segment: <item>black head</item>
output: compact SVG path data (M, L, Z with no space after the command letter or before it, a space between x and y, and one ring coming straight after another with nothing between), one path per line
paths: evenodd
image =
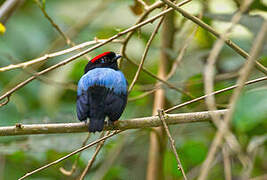
M89 61L84 70L84 73L86 73L90 70L94 69L95 68L111 68L115 70L118 70L118 66L117 61L121 56L116 54L113 52L105 52L101 54L93 58L93 59Z

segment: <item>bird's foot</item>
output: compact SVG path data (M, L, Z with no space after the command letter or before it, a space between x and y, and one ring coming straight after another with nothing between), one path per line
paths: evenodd
M108 129L112 130L116 130L118 125L117 122L119 121L115 120L117 121L111 121L109 120L107 124Z
M113 127L114 126L114 122L109 120L107 122L107 126L109 127Z

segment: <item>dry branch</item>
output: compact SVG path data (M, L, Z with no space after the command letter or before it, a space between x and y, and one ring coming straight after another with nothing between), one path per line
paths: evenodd
M96 39L94 40L85 42L77 45L73 47L58 51L53 53L47 54L38 58L34 59L21 63L15 64L11 64L7 66L3 67L0 67L0 72L8 71L11 70L21 68L23 69L28 67L42 62L54 57L60 56L86 47L92 45L99 44L97 43L102 43L107 40L103 39ZM111 42L120 43L121 41L119 40L115 40Z
M219 94L236 88L240 85L237 84L232 86L231 86L214 92L210 94L204 95L202 96L189 101L176 105L164 111L166 112L170 112L174 110L185 106L202 100L206 98L207 96ZM267 80L267 76L266 76L252 80L246 82L245 85L253 84L254 83Z
M179 157L175 146L175 142L171 135L167 125L165 121L165 118L163 110L158 110L160 120L161 120L164 126L164 128L166 132L170 142L172 150L175 156L177 163L178 171L179 169L182 173L184 180L188 180L187 179L186 175L182 166L182 164Z
M81 123L66 123L44 124L35 124L29 125L21 124L17 124L13 126L0 127L0 136L28 135L35 134L50 134L67 133L71 133L88 132L88 128L85 123L79 122ZM207 111L190 113L172 114L166 114L166 123L170 125L173 124L188 123L197 122L201 122L209 120L211 116L211 113L216 113L219 115L224 115L228 110L218 110L216 111ZM152 116L150 117L137 118L126 120L121 120L117 121L112 129L117 129L121 130L130 129L145 128L162 126L162 123L158 116ZM112 128L105 126L104 130L109 130Z
M242 15L248 8L252 2L252 0L245 0L244 2L236 14L232 17L231 22L231 26L225 30L217 40L213 46L213 47L208 58L207 57L207 62L205 66L204 73L204 86L205 94L212 94L214 90L214 84L215 66L218 57L223 47L224 43L224 39L228 38L229 33L230 33L239 21L241 19ZM206 104L208 108L208 110L217 110L215 97L216 96L212 95L211 96L207 96L206 100ZM215 125L217 121L218 122L219 122L219 118L214 116L212 119Z
M223 36L215 30L210 26L202 21L198 18L190 14L181 8L175 5L175 4L168 0L160 0L162 1L180 13L186 18L192 21L215 36L218 38ZM247 59L250 55L229 39L224 39L224 42L231 48L243 57ZM263 66L263 65L256 61L258 59L254 59L256 67L258 70L267 75L267 68Z
M145 20L145 19L148 15L151 12L155 9L160 7L164 4L162 2L158 1L148 7L145 11L138 19L135 25L140 23ZM133 35L135 31L132 31L127 34L128 35L124 38L123 45L122 44L121 48L120 52L123 57L122 56L122 60L124 56L127 57L126 53L126 49L129 41L132 36ZM166 11L167 14L170 11Z
M224 39L228 38L229 34L239 21L241 19L242 15L249 7L252 2L252 0L245 0L240 8L236 14L232 17L231 22L231 26L224 31L214 44L209 56L207 59L207 62L204 69L204 86L205 94L212 94L214 91L214 84L215 66L216 62L221 50L222 50L224 43ZM242 148L234 134L229 130L227 128L227 132L225 136L226 141L229 145L235 152L239 158L245 168L246 164L247 165L246 161L244 161L244 159L248 159L242 152ZM212 95L206 97L206 103L208 110L212 111L217 110L215 97L216 96ZM227 160L227 158L224 158L224 162L225 166L224 165L225 175L227 175L224 177L228 180L232 179L231 178L231 169L230 165ZM217 129L223 122L221 118L221 117L216 116L212 116L212 122L216 125ZM223 151L224 157L227 157L228 151Z
M255 61L254 60L258 58L259 54L261 51L266 38L267 30L267 19L263 24L259 33L254 41L253 46L252 46L250 55L244 66L240 71L240 75L238 79L237 83L239 86L235 90L230 100L229 106L229 110L224 118L224 123L222 123L217 132L210 147L209 152L202 166L200 175L198 179L201 180L205 180L207 177L210 167L218 148L221 144L226 131L227 131L229 124L230 123L236 106L236 103L245 84L255 63Z
M20 180L25 179L27 177L31 176L31 175L43 170L64 160L84 150L95 145L96 144L113 136L122 132L123 131L114 131L114 132L95 141L87 145L76 150L61 158L57 159L57 160L43 166L37 169L35 169L35 170L25 174L25 175L18 179Z
M75 45L65 33L61 29L54 21L47 13L39 0L34 0L37 5L41 10L43 14L50 23L59 33L65 40L68 46L69 45L73 45L73 46Z
M100 151L104 144L105 140L104 140L100 142L99 142L94 153L92 157L88 162L87 166L86 167L83 171L79 179L79 180L83 180L90 169L95 161L96 157ZM111 132L112 131L107 131L105 135L106 136L110 134ZM102 132L100 136L101 139L104 135L104 132Z
M34 74L34 75L22 82L18 84L18 85L11 89L1 96L0 97L0 101L11 95L16 91L35 79L39 76L49 72L62 66L67 64L84 55L112 41L122 36L123 35L135 30L149 23L151 23L155 20L168 13L169 12L168 9L144 21L125 30L116 34L105 41L98 44L81 52L58 63L44 70ZM160 81L166 84L170 87L177 90L177 88L168 83L163 80ZM150 75L152 74L153 75L151 72Z
M186 51L188 47L188 46L193 38L198 28L198 26L196 26L193 31L190 35L183 43L183 45L179 51L178 55L176 59L172 64L171 67L171 69L166 76L165 79L166 82L175 74L176 70L178 67L183 58ZM153 89L152 89L137 96L136 97L128 98L128 101L134 101L145 97L146 96L153 94L157 89L162 88L162 82L158 82ZM185 94L188 94L190 98L192 97L191 94L190 94L185 91L181 91Z
M68 176L70 176L76 171L78 162L80 158L81 154L82 153L79 153L75 160L75 161L72 166L71 170L69 170L69 171L65 169L62 167L59 168L60 172L65 175ZM81 146L81 148L85 146L86 146L86 144L89 139L91 134L89 132L86 138L83 142Z
M161 17L159 22L152 33L146 45L144 52L142 56L142 58L138 67L138 69L135 75L133 80L128 89L128 93L130 93L134 86L136 82L137 81L143 66L143 65L148 53L148 51L153 40L161 25L165 16L164 16L162 17Z

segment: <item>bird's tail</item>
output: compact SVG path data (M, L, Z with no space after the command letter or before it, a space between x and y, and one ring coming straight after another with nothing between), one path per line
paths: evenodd
M96 132L96 131L100 132L102 131L104 127L104 123L105 117L103 118L90 118L89 129L88 127L90 133L91 132Z

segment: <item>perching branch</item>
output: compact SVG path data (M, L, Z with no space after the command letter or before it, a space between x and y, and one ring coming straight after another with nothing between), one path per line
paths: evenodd
M17 124L14 126L8 126L0 127L0 136L28 135L35 134L48 134L69 133L73 133L88 132L88 128L85 123L79 122L81 123L65 123L43 124L35 124L29 125L21 124ZM166 123L170 125L175 124L186 123L199 122L208 121L211 116L211 112L220 115L224 115L228 110L218 110L216 111L208 111L188 113L174 114L166 114ZM137 118L126 120L118 120L113 127L109 127L105 126L104 130L116 129L119 130L145 128L162 126L162 123L158 116L152 116L150 117Z

